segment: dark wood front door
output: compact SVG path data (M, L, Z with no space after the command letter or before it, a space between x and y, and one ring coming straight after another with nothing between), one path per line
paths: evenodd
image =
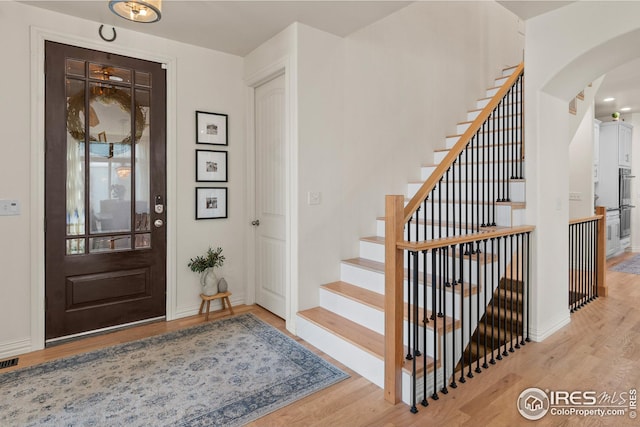
M46 142L45 167L45 187L46 231L45 248L46 340L163 316L166 310L166 209L166 74L162 64L50 42L46 42L45 112Z

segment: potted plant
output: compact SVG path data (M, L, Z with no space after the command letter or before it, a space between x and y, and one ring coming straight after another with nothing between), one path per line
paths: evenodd
M200 273L200 281L202 294L207 295L214 295L218 293L218 279L213 269L223 266L225 258L222 254L222 248L218 247L214 251L210 246L204 256L196 256L195 258L191 258L187 266L194 272Z
M616 112L612 113L613 122L614 121L618 121L620 116L620 113L619 112Z

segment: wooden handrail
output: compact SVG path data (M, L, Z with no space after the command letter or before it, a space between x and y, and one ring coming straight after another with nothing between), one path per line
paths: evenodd
M476 118L445 157L438 165L434 171L430 176L423 184L406 206L404 210L404 223L408 222L411 217L418 208L437 184L444 174L463 151L471 139L478 131L524 71L524 61L518 65L518 66Z
M595 215L593 216L581 218L571 219L569 222L570 225L581 223L583 223L601 219L605 216L603 215Z
M487 229L491 231L469 234L452 237L424 241L414 242L401 241L397 242L397 248L414 252L430 250L478 241L530 232L534 230L536 226L528 226L523 226L494 229Z

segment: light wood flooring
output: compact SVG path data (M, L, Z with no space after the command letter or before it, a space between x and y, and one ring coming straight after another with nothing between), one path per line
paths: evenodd
M517 396L525 389L531 387L554 390L592 390L598 392L621 393L640 386L640 276L609 271L607 275L610 295L606 298L600 298L572 315L571 323L542 343L529 343L522 349L449 393L425 408L419 406L419 414L410 414L408 406L401 404L394 406L385 402L382 390L354 372L300 340L302 344L349 373L350 378L253 422L250 426L465 426L517 426L524 425L547 426L610 426L639 425L640 421L622 417L572 417L547 415L539 421L528 421L521 417L516 408ZM204 322L202 315L174 321L150 324L104 335L84 339L20 356L20 364L15 368L2 369L2 373L41 362L178 329ZM286 333L283 321L258 306L234 306L236 314L250 312ZM608 262L609 267L627 258L632 254L624 254ZM211 314L212 320L228 315L220 312Z

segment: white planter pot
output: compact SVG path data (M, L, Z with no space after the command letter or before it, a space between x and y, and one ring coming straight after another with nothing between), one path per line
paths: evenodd
M201 293L208 296L218 294L218 279L214 271L214 268L209 268L201 273L200 279L201 289Z

